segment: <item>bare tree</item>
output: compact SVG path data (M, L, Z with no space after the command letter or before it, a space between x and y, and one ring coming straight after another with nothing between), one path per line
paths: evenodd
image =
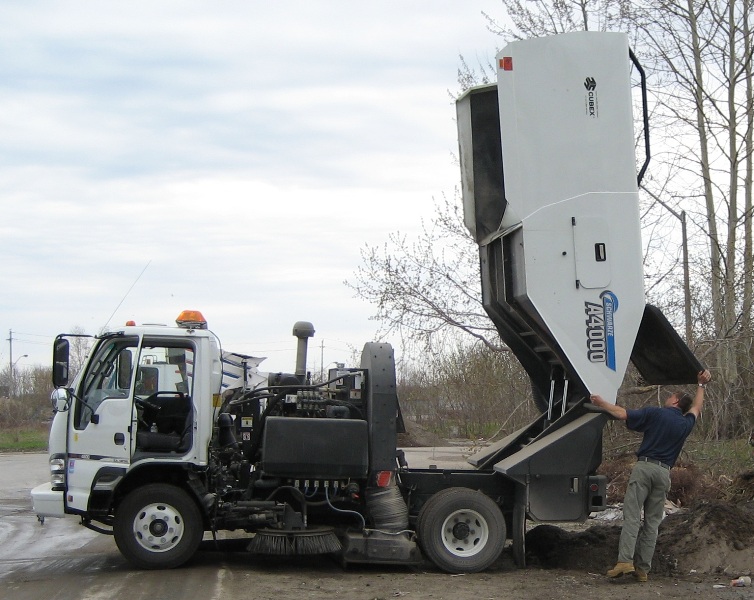
M718 3L689 0L648 0L638 3L621 0L514 0L503 3L503 19L484 14L488 27L506 41L578 30L621 30L629 33L631 44L650 76L653 160L642 195L646 288L650 301L661 306L676 323L686 321L687 341L715 372L717 383L706 429L713 436L733 435L754 426L754 409L747 400L754 396L754 361L752 321L754 266L752 234L752 160L754 152L753 50L751 0ZM447 340L477 340L492 350L503 348L480 305L477 252L462 224L457 197L452 205L445 199L417 242L395 233L383 248L365 248L363 265L352 287L357 295L373 303L386 331L399 332L410 341L421 341L425 349L447 348ZM462 89L491 79L494 70L482 64L476 72L462 59L458 78Z
M641 28L645 59L657 76L655 113L666 127L652 131L663 153L653 171L663 173L667 183L665 195L677 208L692 215L693 232L691 237L702 244L694 249L699 278L706 283L710 320L700 350L708 349L717 371L719 403L714 406L715 431L722 435L735 433L748 426L753 415L739 399L753 393L751 374L752 248L751 235L752 157L752 67L751 20L749 0L721 3L664 0L648 2L644 7Z
M444 437L484 438L489 439L502 437L529 423L538 414L531 400L531 389L528 377L512 354L496 352L480 343L471 345L463 344L452 348L404 374L400 377L401 405L405 418L416 422Z
M506 19L498 19L486 13L482 13L488 24L489 30L508 41L553 35L573 31L620 31L629 32L634 28L635 22L633 3L628 0L508 0L502 3Z
M511 41L577 31L620 31L631 33L635 28L636 17L631 0L507 0L501 3L504 14L499 18L483 11L482 16L486 20L488 30L498 36L506 43ZM479 63L477 67L470 66L464 56L459 55L458 80L461 92L473 86L488 83L495 80L496 72L492 60ZM491 51L490 56L494 57L495 52ZM459 94L450 94L453 98Z
M40 366L26 367L19 371L15 378L15 390L14 397L0 400L0 427L9 431L14 442L20 442L22 429L47 427L49 418L52 413L51 406L49 401L51 389L51 370Z
M362 251L363 264L356 271L354 281L345 282L360 297L376 307L375 319L383 325L382 334L398 334L406 341L419 342L424 352L443 349L449 342L452 346L459 338L477 341L494 350L502 350L503 346L495 328L482 308L478 252L476 245L464 225L460 199L457 191L452 202L445 197L436 207L435 215L429 223L425 222L420 237L412 241L399 232L391 235L382 248L366 246Z
M70 353L70 374L72 379L83 367L87 356L92 344L92 338L87 336L83 327L79 326L74 326L70 332L76 337L71 337Z

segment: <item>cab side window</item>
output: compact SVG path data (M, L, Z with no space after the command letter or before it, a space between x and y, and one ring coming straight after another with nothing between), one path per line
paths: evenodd
M135 396L145 397L157 393L179 392L190 396L193 376L193 349L189 347L183 347L165 344L161 345L147 345L146 339L139 358L134 387Z
M193 408L191 396L193 377L193 348L184 341L163 341L152 344L150 338L145 338L142 346L134 381L134 398L137 414L136 452L153 453L175 452L184 453L190 448L192 440Z

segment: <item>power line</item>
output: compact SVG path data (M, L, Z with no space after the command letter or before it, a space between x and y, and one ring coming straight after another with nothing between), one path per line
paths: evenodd
M15 342L22 343L26 345L30 345L47 346L51 345L51 341L46 342L40 341L27 340L23 338L14 337L13 340Z
M15 331L15 335L27 336L32 337L41 337L49 339L54 339L55 336L53 335L37 334L21 332Z

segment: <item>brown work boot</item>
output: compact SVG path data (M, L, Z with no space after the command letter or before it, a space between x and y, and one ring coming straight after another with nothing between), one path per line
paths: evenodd
M607 571L607 576L611 578L615 578L620 577L625 574L635 573L635 569L633 563L629 562L618 562L615 567Z
M639 568L636 568L633 574L633 575L637 581L643 583L648 581L648 573L643 570Z

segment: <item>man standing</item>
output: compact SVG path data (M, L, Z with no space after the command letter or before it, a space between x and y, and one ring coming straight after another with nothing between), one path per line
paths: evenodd
M617 565L607 572L608 577L614 578L631 573L641 582L647 581L658 533L659 526L663 517L665 500L670 487L670 471L702 410L705 386L712 378L708 370L698 373L698 387L693 401L687 393L675 392L668 397L663 408L647 407L638 410L628 409L607 402L600 395L591 395L591 402L617 419L626 421L627 429L644 433L642 442L637 452L638 459L632 471L624 500L624 524L621 532ZM642 525L641 510L644 509L644 520Z

